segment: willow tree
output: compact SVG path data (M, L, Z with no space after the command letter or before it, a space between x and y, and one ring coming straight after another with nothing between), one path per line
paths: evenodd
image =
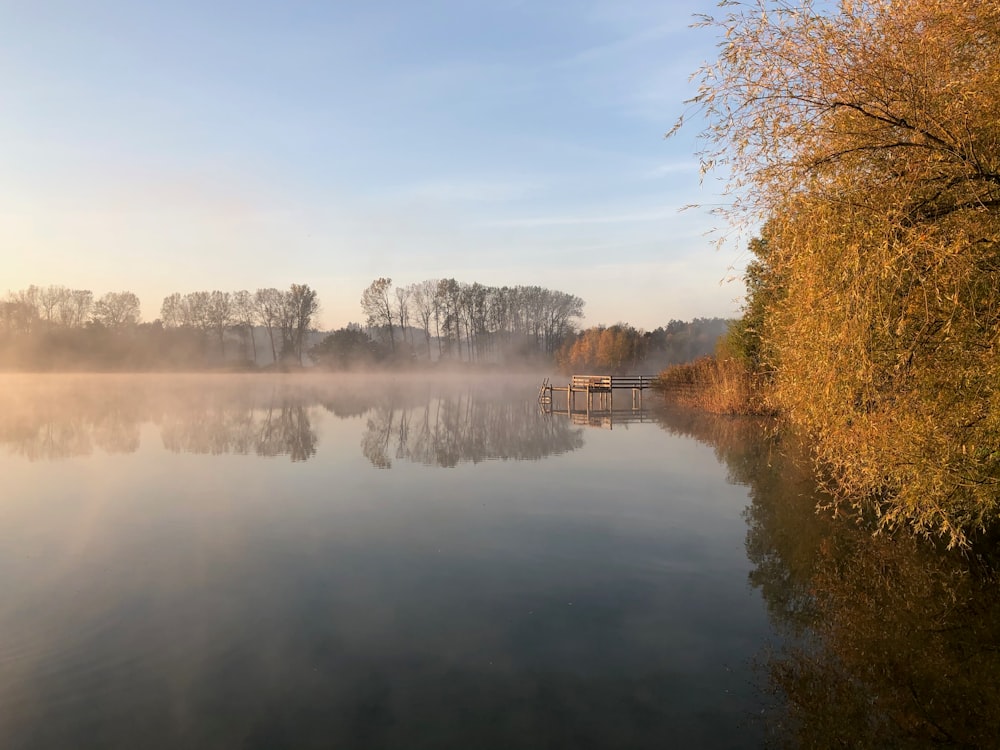
M784 295L768 311L763 333L774 361L776 401L792 419L812 432L819 461L836 481L839 497L876 511L884 526L906 525L964 546L972 534L996 523L1000 490L1000 178L1000 3L971 0L845 0L841 3L756 1L724 4L725 16L701 19L722 34L719 59L702 69L693 108L706 117L702 167L721 166L729 175L735 218L768 222L768 262L782 278Z

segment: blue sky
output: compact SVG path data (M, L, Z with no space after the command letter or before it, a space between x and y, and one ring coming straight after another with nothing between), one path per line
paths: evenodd
M447 276L490 284L538 284L578 295L587 301L585 325L626 321L648 330L676 318L735 315L743 290L738 281L719 283L741 273L741 240L717 250L707 232L719 223L706 209L678 212L685 203L719 203L712 176L700 183L694 128L669 141L662 138L693 92L687 76L716 49L711 32L689 28L693 13L714 11L713 0L532 2L443 0L366 2L77 2L0 0L0 261L0 294L35 283L105 291L129 289L140 295L147 320L157 316L161 299L172 292L310 284L320 293L325 328L360 319L360 292L378 275L400 284Z

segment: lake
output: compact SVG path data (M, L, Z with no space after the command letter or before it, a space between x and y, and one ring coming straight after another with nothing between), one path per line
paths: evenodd
M336 376L5 376L0 377L0 748L608 748L685 747L986 745L1000 733L1000 612L992 570L902 539L890 540L813 511L819 494L793 443L766 422L717 418L657 408L580 420L540 412L536 399L541 377L454 375L431 378Z

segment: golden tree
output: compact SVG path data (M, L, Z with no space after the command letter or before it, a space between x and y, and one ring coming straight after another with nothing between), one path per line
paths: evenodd
M1000 3L974 0L868 0L831 3L757 1L722 4L726 15L701 21L723 33L719 59L700 72L700 90L692 105L707 117L702 163L728 169L735 217L769 221L768 261L782 277L786 294L769 309L763 333L775 358L775 402L796 422L811 431L821 465L835 478L841 497L875 510L886 527L908 524L920 532L943 535L951 545L966 545L974 533L996 523L1000 488L1000 364L997 347L1000 330Z
M582 331L577 338L564 344L556 353L556 360L562 370L566 371L596 369L603 373L622 373L634 368L643 359L645 347L642 333L631 326L621 323L608 327L599 326Z

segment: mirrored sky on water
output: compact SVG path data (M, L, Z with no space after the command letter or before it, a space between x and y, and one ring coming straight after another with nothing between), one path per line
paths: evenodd
M44 402L22 397L19 422L0 420L5 493L0 508L0 577L7 595L1 607L0 701L16 709L0 718L0 737L48 748L77 737L81 746L125 746L143 736L155 745L239 743L319 746L333 738L355 746L469 746L540 746L558 740L585 747L657 746L671 736L711 747L743 738L763 699L753 690L750 661L770 636L766 611L747 581L745 487L731 484L712 449L647 422L604 430L580 427L557 415L541 415L534 400L538 380L527 376L512 387L383 383L336 413L328 405L337 385L230 381L210 397L211 409L197 407L220 380L188 381L179 399L155 380L103 382L75 381L76 397L49 382ZM291 450L263 456L245 434L259 435L268 415L309 454L293 461ZM38 454L39 436L75 430L89 435L68 442L89 449L59 458ZM205 443L176 437L194 432L191 413L211 416L199 424L220 432ZM105 421L67 412L73 404L101 403ZM25 416L50 410L41 422Z

